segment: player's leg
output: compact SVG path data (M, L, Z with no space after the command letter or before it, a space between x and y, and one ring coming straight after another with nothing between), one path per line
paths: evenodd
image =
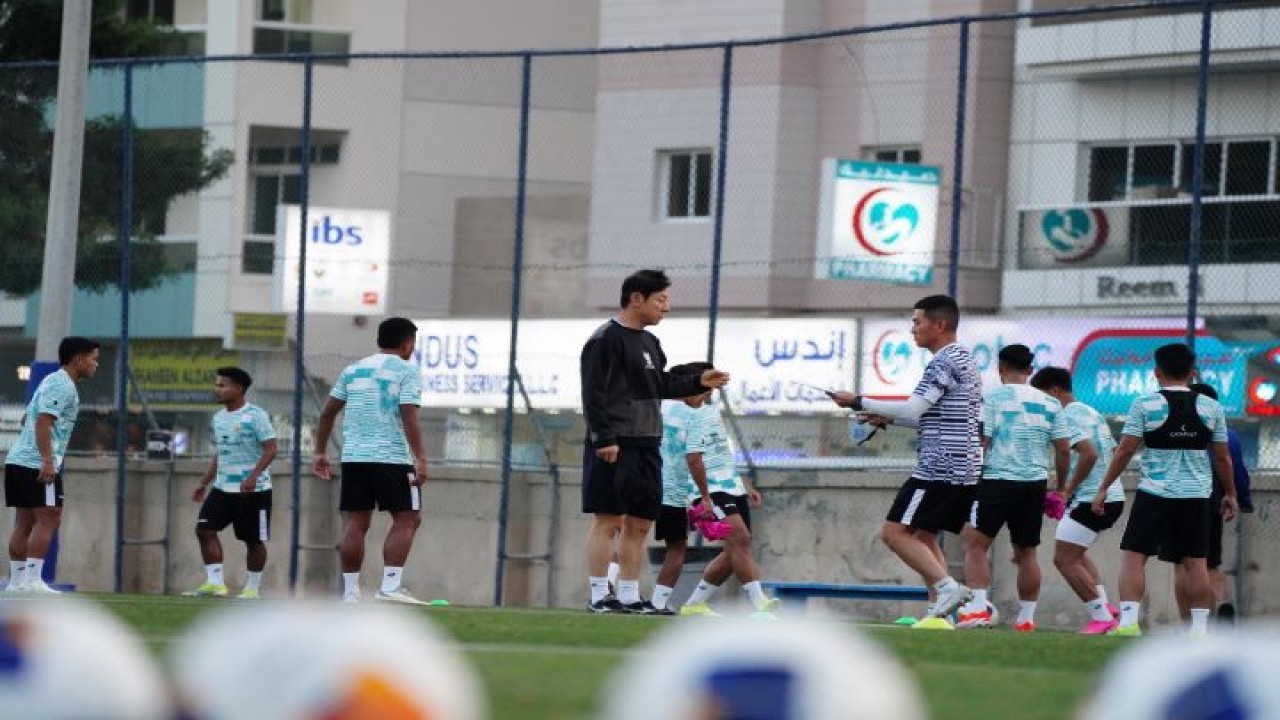
M1188 609L1187 615L1190 621L1190 629L1193 634L1207 633L1207 622L1214 601L1208 573L1207 558L1210 548L1210 515L1217 510L1208 498L1175 500L1170 503L1173 507L1172 518L1167 544L1175 549L1174 559L1182 573L1182 594Z
M1042 573L1038 559L1037 549L1040 543L1044 516L1043 512L1046 483L1041 481L1033 483L1020 483L1013 490L1014 495L1008 519L1009 530L1017 572L1016 582L1019 598L1019 613L1014 625L1015 630L1029 632L1035 630L1034 615L1042 584Z
M223 571L224 556L218 533L234 520L234 507L238 498L215 488L209 490L200 508L195 527L195 532L206 576L204 583L183 595L204 597L225 596L227 592Z
M25 575L27 552L30 536L35 526L35 518L34 509L29 507L15 507L15 517L14 526L10 536L9 543L10 572L7 590L17 591L21 589L25 581ZM14 496L10 493L6 493L10 499Z
M1140 489L1135 494L1135 498L1121 542L1122 557L1119 586L1120 596L1120 623L1114 633L1121 635L1140 635L1139 623L1142 599L1145 593L1145 567L1149 558L1159 554L1167 535L1170 508L1169 501Z
M270 536L270 527L272 490L267 490L242 495L237 498L239 505L234 529L237 539L244 543L246 548L246 579L239 597L243 599L258 599L262 575L267 559L267 542Z
M615 477L619 496L624 505L622 533L618 546L619 575L617 600L631 612L651 611L653 607L640 596L640 578L647 563L645 546L653 524L660 514L662 502L661 457L657 448L627 446L622 448L618 459Z
M687 547L688 525L687 513L683 508L663 505L658 519L655 525L655 539L664 543L665 552L662 564L657 576L651 602L658 611L670 612L667 608L668 601L683 568Z
M365 540L371 523L372 513L376 504L373 483L377 468L371 463L354 463L342 463L339 506L342 522L342 531L339 544L339 553L343 586L343 602L357 602L360 598L359 580L365 552Z
M1213 599L1205 557L1184 557L1177 565L1184 578L1184 591L1188 609L1187 618L1190 622L1190 628L1193 633L1203 633L1207 631L1207 623Z
M33 508L35 523L28 542L26 567L24 573L24 591L47 594L54 594L58 592L48 586L43 579L44 560L61 524L63 509L62 473L58 473L54 483L49 484L41 483L44 494L45 506Z
M582 512L593 515L588 530L585 551L589 590L588 609L596 613L617 612L623 611L610 587L609 570L617 556L617 543L621 533L623 521L623 507L618 494L615 482L615 464L605 463L596 456L593 448L584 445L582 492Z
M726 513L726 519L734 528L726 542L733 552L731 558L735 572L749 601L757 612L768 613L778 606L778 600L767 596L760 581L761 575L754 553L751 525L750 505L746 496L721 495L717 494L712 496Z
M942 531L958 533L963 525L966 513L973 499L971 487L929 483L912 478L900 489L881 529L881 539L894 553L923 578L926 584L936 591L936 597L925 614L930 617L945 616L967 601L971 595L970 590L950 576L945 563L939 560L936 546L918 532L935 533Z
M375 599L410 604L422 604L419 600L409 595L402 587L405 566L417 531L421 524L421 487L412 484L415 469L410 465L386 464L380 466L374 484L375 499L378 508L390 514L391 522L384 539L382 551L383 569L379 592L375 595Z
M957 627L964 628L990 627L993 621L989 598L991 574L989 555L992 544L1008 520L1011 507L1009 493L1012 488L1012 482L983 478L977 488L977 497L971 505L961 535L964 551L965 582L972 590L972 599L958 611Z

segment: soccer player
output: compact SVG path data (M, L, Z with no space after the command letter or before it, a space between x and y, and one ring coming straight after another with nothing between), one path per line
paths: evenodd
M708 565L701 580L680 611L681 615L715 615L706 604L731 573L737 577L756 612L770 612L779 602L765 595L752 549L750 508L759 506L761 498L757 491L748 489L736 471L733 451L719 411L711 402L712 389L664 406L664 442L663 446L664 506L668 503L665 490L668 485L684 490L685 509L690 498L705 511L710 510L730 525L731 533L724 540L723 550ZM696 362L672 367L672 375L679 377L696 377L714 369L710 363ZM659 577L659 583L675 579L669 575ZM688 527L686 514L682 522ZM670 570L664 562L663 571Z
M955 299L942 294L924 297L913 306L912 335L917 345L934 353L910 398L905 401L881 401L842 392L832 393L835 403L859 413L859 420L881 426L891 423L918 427L918 461L909 479L903 484L887 516L880 535L887 546L925 580L935 598L927 610L926 617L944 617L968 601L972 592L950 575L936 535L943 531L959 533L975 494L983 457L980 441L981 379L969 350L955 340L960 314Z
M1094 515L1091 502L1112 459L1116 444L1105 418L1094 409L1074 398L1071 372L1061 367L1044 367L1031 378L1030 385L1055 398L1063 407L1063 413L1070 435L1069 442L1075 455L1065 484L1061 489L1067 505L1066 515L1059 521L1055 535L1054 563L1068 584L1084 604L1089 620L1079 633L1087 635L1107 634L1117 626L1118 610L1109 603L1100 571L1086 553L1102 532L1111 528L1123 513L1125 496L1121 483L1113 483L1106 493L1103 515Z
M61 340L58 350L60 368L41 381L26 408L19 435L7 455L5 469L6 506L16 508L15 524L9 542L10 573L7 591L46 594L59 594L42 579L45 556L60 525L64 496L62 467L68 443L78 415L79 397L75 383L96 374L99 363L100 343L81 337L71 336Z
M340 548L344 602L360 601L359 577L364 558L365 540L375 508L390 513L392 520L383 544L384 570L380 588L373 599L414 605L427 604L411 596L402 586L404 565L421 521L421 486L427 481L427 464L418 417L421 400L421 376L417 367L408 362L416 346L417 326L406 318L392 317L379 324L377 339L379 351L346 367L334 386L318 420L315 444L314 471L318 477L329 479L331 467L326 450L337 414L344 409L340 507L344 525Z
M646 538L662 507L662 487L660 446L662 435L661 399L692 396L728 383L729 373L711 369L700 376L676 377L665 371L666 358L656 337L644 329L658 324L670 310L670 279L661 270L640 270L622 282L619 313L596 330L583 346L580 358L581 383L587 432L583 473L583 512L594 515L587 542L587 567L590 595L587 609L599 613L633 612L652 613L654 607L639 596L639 578L644 563ZM606 572L616 539L620 569L616 597L610 594Z
M988 558L990 546L1003 527L1008 526L1017 572L1019 612L1013 628L1020 633L1035 631L1034 615L1043 578L1036 553L1041 533L1046 492L1047 488L1051 448L1057 486L1066 480L1070 459L1069 432L1062 414L1062 406L1056 399L1026 384L1035 358L1027 345L1013 344L999 350L997 368L1002 385L985 395L983 407L983 441L985 462L975 501L963 533L965 552L965 577L973 592L973 600L959 612L957 628L989 627L993 623L988 601L991 570Z
M216 451L205 473L191 495L193 502L203 502L195 528L206 573L206 582L185 595L226 597L227 588L223 575L223 549L217 534L229 525L233 526L235 537L246 545L246 578L239 599L255 599L259 597L261 577L267 557L266 542L269 538L272 504L272 487L269 468L278 450L277 435L266 412L261 408L246 401L245 396L252 383L250 374L237 366L216 369L214 396L225 408L215 413L212 422Z
M1141 636L1139 623L1142 598L1145 592L1145 566L1152 555L1184 567L1186 590L1190 603L1191 633L1206 634L1212 596L1206 565L1210 512L1221 512L1225 521L1233 520L1239 511L1233 483L1224 411L1218 401L1190 390L1187 384L1194 371L1195 354L1183 343L1160 346L1154 353L1155 377L1161 390L1138 397L1131 405L1118 447L1092 502L1094 514L1105 515L1108 490L1126 468L1139 447L1146 446L1141 458L1140 481L1121 544L1123 555L1120 582L1120 622L1112 635ZM1222 481L1224 496L1220 507L1211 507L1210 496L1215 475Z

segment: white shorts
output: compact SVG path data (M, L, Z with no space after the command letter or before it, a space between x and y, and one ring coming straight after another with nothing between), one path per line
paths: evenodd
M1061 541L1088 548L1097 540L1099 533L1083 525L1068 516L1063 518L1058 522L1055 534L1055 540Z

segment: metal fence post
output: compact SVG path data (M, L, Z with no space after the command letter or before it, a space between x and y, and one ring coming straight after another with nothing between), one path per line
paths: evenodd
M506 535L508 530L514 430L515 396L518 373L517 366L518 333L519 327L524 244L524 224L526 208L531 80L533 57L527 53L522 56L521 77L521 98L519 126L515 220L512 277L509 360L503 433L503 444L497 546L497 557L494 577L493 602L495 606L502 606L507 555Z
M314 58L309 55L304 59L303 110L300 138L301 148L299 190L300 213L298 282L296 308L295 370L292 415L293 428L291 466L292 481L291 494L291 544L289 568L289 588L296 591L299 568L302 465L301 451L302 436L303 393L306 386L305 363L305 336L307 232L309 204L309 189L314 71Z
M726 174L734 45L728 43L723 49L719 119L719 130L715 180L712 261L710 286L707 361L714 362L717 323L718 319L723 238Z
M1199 55L1195 137L1193 157L1192 195L1190 213L1190 230L1187 253L1188 276L1187 291L1187 345L1194 351L1196 344L1196 326L1198 311L1198 295L1200 290L1199 273L1202 246L1203 224L1204 160L1212 21L1212 0L1204 0L1201 12L1201 33Z
M125 495L127 488L128 399L130 320L130 299L132 276L131 241L133 194L133 81L134 63L126 62L123 66L123 104L121 120L121 173L119 235L120 258L119 266L120 318L119 343L117 353L117 415L116 442L117 500L115 512L114 592L122 591L125 506Z
M957 78L956 83L955 136L952 174L953 180L950 220L950 244L948 278L948 294L953 298L957 297L958 287L958 266L960 258L962 196L967 102L967 83L969 54L970 20L960 22Z

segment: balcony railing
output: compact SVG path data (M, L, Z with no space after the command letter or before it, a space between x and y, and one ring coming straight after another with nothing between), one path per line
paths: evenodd
M277 22L259 21L254 24L253 54L269 54L290 53L345 54L350 51L350 33L339 29ZM317 63L340 65L347 65L347 60L343 58L317 59Z
M1174 265L1186 263L1191 226L1191 198L1179 197L1159 200L1074 204L1052 207L1024 208L1019 210L1017 269L1032 269ZM1201 262L1207 264L1280 263L1280 196L1267 195L1204 198Z

